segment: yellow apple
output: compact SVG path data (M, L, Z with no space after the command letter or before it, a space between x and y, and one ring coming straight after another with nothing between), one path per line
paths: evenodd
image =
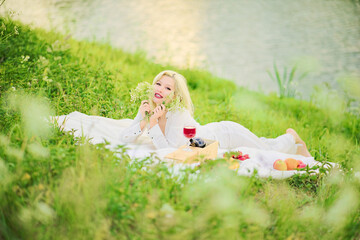
M229 167L229 169L234 170L239 168L240 167L240 163L238 161L234 161Z
M277 159L274 163L273 165L274 169L282 171L286 171L287 170L287 166L285 162L286 161L280 160L282 159Z

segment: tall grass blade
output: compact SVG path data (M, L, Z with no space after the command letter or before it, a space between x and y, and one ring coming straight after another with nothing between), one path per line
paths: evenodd
M276 79L275 78L270 71L271 70L267 70L267 72L270 78L275 82L276 82Z
M287 81L287 67L284 67L283 78L283 83L286 84L287 83L286 79Z
M310 72L306 72L302 73L298 79L299 80L301 80L305 78L309 73Z
M280 95L280 97L283 97L284 96L284 92L283 83L280 76L278 69L276 65L276 63L274 63L274 70L275 74L279 89Z
M292 69L289 76L289 82L288 80L289 84L294 80L295 73L297 68L296 64Z

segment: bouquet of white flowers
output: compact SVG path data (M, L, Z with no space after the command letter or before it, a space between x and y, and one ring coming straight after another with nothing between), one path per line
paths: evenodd
M143 100L147 100L151 101L154 95L154 86L147 82L142 82L138 84L136 88L130 91L131 101L133 103L139 105ZM167 96L166 99L171 99L171 101L163 101L163 103L168 111L182 110L186 108L184 104L181 100L181 97L177 95L177 96L174 97L174 92L173 92ZM147 112L147 117L149 117L148 113ZM167 103L165 105L165 102L169 102Z
M146 82L142 82L138 84L136 88L130 91L131 101L133 103L140 104L141 101L146 100L151 100L151 99L153 96L154 92L154 88L150 83Z

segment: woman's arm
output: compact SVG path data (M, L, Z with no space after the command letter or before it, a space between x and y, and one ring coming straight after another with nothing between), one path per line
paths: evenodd
M161 105L156 107L153 112L153 115L150 117L149 122L149 129L148 134L157 149L161 148L165 148L169 147L169 144L165 136L163 130L162 132L158 122L161 117L165 117L166 115L166 109L165 105L161 104ZM168 123L169 122L165 123L168 124Z
M141 122L143 122L142 117L140 112L139 111L133 122L130 126L122 131L120 135L121 137L121 141L126 143L135 142L136 140L142 133L143 128L141 128Z
M163 133L160 128L159 124L155 124L151 129L149 129L147 133L148 135L152 141L154 145L157 149L163 148L167 148L171 146L170 145L168 141Z
M170 126L166 127L167 131L165 136L160 127L157 123L151 128L149 129L147 133L150 138L157 149L162 148L175 147L179 147L187 143L188 139L183 135L183 128L185 124L192 125L196 126L196 127L200 126L192 117L188 111L186 110L182 111L172 112L168 119L166 124Z
M146 112L150 112L150 107L148 103L149 102L145 100L143 101L142 101L137 115L134 120L134 121L131 126L123 130L121 134L121 141L127 143L131 142L135 142L137 138L141 135L147 123L147 122L144 118L146 115L145 111Z

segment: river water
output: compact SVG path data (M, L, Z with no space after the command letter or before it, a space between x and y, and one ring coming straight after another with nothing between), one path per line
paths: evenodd
M170 63L176 66L205 69L218 76L232 80L241 86L265 92L277 91L277 84L268 77L267 69L272 72L274 61L280 70L298 65L298 73L310 72L308 76L295 84L301 98L305 98L310 95L314 86L326 82L335 87L338 79L347 74L360 74L360 5L358 0L300 0L296 1L282 0L260 0L254 1L242 0L84 0L6 0L1 9L2 13L10 9L16 12L15 18L23 22L47 29L53 28L64 33L70 33L75 39L87 39L105 42L129 52L140 50L145 51L148 57L158 63Z

